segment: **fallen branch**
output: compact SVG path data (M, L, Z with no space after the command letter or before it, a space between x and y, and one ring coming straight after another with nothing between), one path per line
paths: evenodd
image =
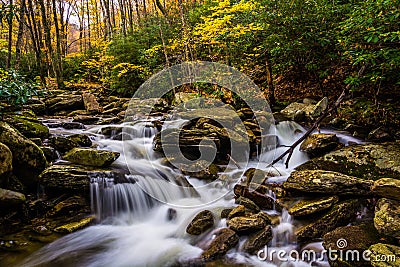
M295 148L312 133L315 129L319 127L319 125L324 118L330 113L335 112L341 102L344 98L351 87L349 83L343 90L335 102L330 108L326 108L321 115L308 130L306 133L305 133L295 142L283 153L270 164L267 167L275 164L285 157L287 154L288 156L286 160L285 163L286 168L288 168L288 165ZM366 67L366 65L365 65L358 71L358 76L361 76L364 71Z

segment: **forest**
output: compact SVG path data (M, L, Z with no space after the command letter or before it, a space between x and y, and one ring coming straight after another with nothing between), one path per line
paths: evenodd
M400 267L400 0L36 0L0 0L0 265L29 267L76 266L138 267L149 266L297 266ZM203 81L197 73L217 75ZM198 72L183 71L193 66Z

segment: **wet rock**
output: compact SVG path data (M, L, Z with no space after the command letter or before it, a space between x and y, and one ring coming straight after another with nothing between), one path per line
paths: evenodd
M7 179L10 174L11 174L12 168L12 154L11 150L5 145L6 144L0 143L0 163L1 161L0 170L0 184Z
M306 152L309 155L314 157L322 155L331 151L337 148L339 144L338 142L339 140L335 134L313 134L309 136L303 141L303 142L300 147L300 151Z
M271 241L273 237L272 228L271 226L267 226L267 227L252 235L247 239L243 245L242 250L250 254L258 254L256 253Z
M251 200L247 198L243 197L240 197L235 200L235 203L243 206L247 209L253 212L258 213L260 210L260 208Z
M45 115L46 111L46 107L45 103L41 100L37 99L30 99L23 107L26 109L32 110L35 114L40 115Z
M177 211L175 209L169 208L167 212L167 217L168 221L172 221L176 219L177 215Z
M310 116L316 118L321 116L323 112L327 109L328 105L328 99L329 98L325 97L324 98L320 100L317 104L314 105L310 113Z
M43 145L42 140L39 138L29 138L29 140L30 140L38 146L39 146L39 147Z
M84 147L88 147L92 146L92 142L89 136L85 134L75 134L67 137L67 139L72 140L70 141L76 142L79 146Z
M105 150L90 149L82 148L74 148L62 157L63 159L71 162L76 164L89 166L102 167L109 166L120 156L120 152L113 152Z
M62 128L67 129L86 129L86 126L83 124L79 122L63 122L61 126Z
M24 194L18 192L10 191L12 190L1 189L0 187L0 206L2 209L14 207L18 206L22 204L26 201L26 198Z
M80 210L84 209L82 208L87 206L86 199L80 196L74 196L66 199L56 204L46 215L48 217L56 217L69 215Z
M51 145L53 147L58 151L62 153L69 151L74 148L79 147L78 143L68 138L61 136L54 136L50 138L49 137L49 142Z
M382 178L376 181L375 181L371 188L371 191L375 194L382 197L398 200L400 201L400 180L391 178Z
M245 181L248 186L251 182L258 184L262 184L270 177L272 177L276 175L273 173L258 169L254 168L250 168L245 171L244 175L246 178L246 180Z
M54 160L58 159L58 156L56 150L52 147L45 147L41 146L40 148L43 152L45 156L47 161L50 162L54 161Z
M196 215L186 229L186 233L193 235L199 235L203 233L207 230L213 227L214 223L214 220L212 212L208 210L204 210Z
M59 195L65 193L69 193L76 194L82 196L87 196L89 193L89 177L103 177L117 180L124 176L124 174L118 172L105 169L101 169L87 166L67 165L59 165L55 164L48 168L40 175L39 180L42 185L45 186L46 194L53 195Z
M207 261L216 259L221 258L231 249L235 247L238 243L239 242L239 238L235 232L228 228L222 228L215 233L216 236L212 241L210 245L201 255L202 259Z
M88 92L83 92L82 95L82 97L85 109L89 112L92 113L98 113L102 111L102 108L101 108L99 103L96 98L96 96Z
M370 188L373 182L373 181L366 180L331 171L315 170L306 170L302 171L293 171L283 186L285 190L293 192L311 193L347 195L355 195L360 196L371 195Z
M364 252L372 245L380 241L380 236L372 224L363 224L361 225L340 227L324 235L323 240L323 246L328 251L332 251L332 255L338 258L336 261L330 261L331 266L368 266L369 262L364 260L362 256ZM340 253L334 252L335 251L341 251ZM358 258L356 253L358 253Z
M223 218L227 218L229 214L234 208L226 208L228 209L223 209L221 212L220 217Z
M0 249L6 251L18 252L26 250L29 244L30 243L22 241L14 240L0 240Z
M294 102L290 104L287 107L282 110L281 111L281 115L282 113L285 117L293 119L293 118L297 112L301 111L305 113L305 114L309 114L312 111L313 105L301 103Z
M234 193L236 196L240 196L245 197L253 201L258 207L262 209L269 210L273 208L274 204L274 200L272 197L268 196L266 192L260 191L265 188L261 186L255 188L257 189L251 190L250 191L248 187L243 185L237 184L234 188Z
M185 165L181 164L178 166L182 169L181 170L184 175L187 175L201 179L211 179L213 180L218 178L219 167L214 164L204 160L200 160L190 165Z
M388 244L378 243L369 247L369 251L372 253L370 257L371 259L371 265L374 267L396 267L400 266L400 247L398 246Z
M293 216L304 216L316 213L327 209L332 207L334 204L338 202L339 198L336 196L332 196L330 197L326 197L317 199L305 200L301 200L289 208L288 212Z
M357 200L348 200L334 205L332 209L327 213L320 218L307 225L304 226L297 230L296 234L298 242L305 242L310 241L317 238L321 238L322 236L338 227L346 225L356 217L356 213L361 203Z
M28 138L39 138L43 139L48 137L49 133L49 129L39 121L36 117L36 116L33 117L29 116L17 115L14 115L10 116L6 116L5 121L14 127L23 135Z
M265 227L269 223L265 217L259 214L256 214L246 217L243 216L235 217L227 221L227 223L228 227L238 233L251 233L261 229Z
M6 123L4 122L0 122L0 141L8 147L12 153L13 171L20 179L25 185L30 185L34 184L37 180L38 175L46 168L47 162L45 157L42 151L38 146L28 139L22 135L15 129Z
M343 148L329 153L321 157L313 159L303 164L296 168L298 170L314 170L318 169L323 170L336 171L340 170L344 174L362 178L376 180L380 178L396 178L400 177L400 143L390 142L391 143L374 144L356 145Z
M399 239L400 239L400 201L397 201L384 198L380 198L375 206L375 210L374 223L375 227L379 232L379 233Z
M228 214L227 218L230 219L234 218L235 217L244 216L246 212L246 208L242 205L240 205L232 209L230 213Z
M67 234L67 233L71 233L86 227L90 225L94 220L95 219L94 216L90 216L92 217L85 218L77 222L74 222L63 225L58 227L54 229L55 232Z

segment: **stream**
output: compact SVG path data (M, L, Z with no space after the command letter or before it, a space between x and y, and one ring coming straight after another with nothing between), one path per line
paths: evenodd
M219 218L219 214L223 209L235 206L233 187L241 178L244 170L253 167L275 173L276 177L271 177L267 182L274 183L282 183L296 166L307 161L309 157L296 148L287 170L281 162L273 168L266 168L267 164L301 136L305 129L294 122L284 122L271 126L270 133L277 135L280 146L272 150L261 148L261 152L249 161L245 169L230 167L224 173L225 177L210 183L186 175L187 180L193 187L182 186L182 175L180 171L165 164L165 159L153 150L153 139L158 130L147 120L138 120L133 123L118 125L89 126L87 130L72 130L66 131L60 128L51 129L52 133L63 134L86 133L92 136L93 142L101 149L120 152L121 156L112 164L114 168L129 170L125 183L120 183L109 177L90 177L91 184L90 193L92 212L96 217L98 224L65 236L45 246L30 256L23 262L22 266L83 266L88 267L113 266L117 267L130 266L192 266L191 261L199 256L208 245L217 229L226 227L226 219L216 220L214 228L199 236L193 236L186 233L186 227L198 212L207 209L213 212L215 218ZM294 233L298 225L284 208L282 211L266 210L267 214L279 216L279 223L273 226L273 237L270 247L287 251L303 249L296 243ZM227 258L235 263L250 266L329 266L326 260L317 263L301 261L284 261L276 259L261 260L256 256L245 253L240 248L244 241L242 236L237 247L227 252ZM124 127L130 137L123 141L105 137L101 132L102 127ZM343 134L335 132L343 143L359 141ZM179 127L185 120L175 120L165 124L164 128ZM316 251L323 250L322 242L308 244L307 247ZM275 197L271 191L270 196Z

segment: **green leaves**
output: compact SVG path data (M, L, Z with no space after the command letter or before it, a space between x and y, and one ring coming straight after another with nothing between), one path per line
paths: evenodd
M0 68L0 101L4 101L9 104L19 106L25 104L28 100L34 96L41 96L45 93L40 89L39 84L30 81L28 82L25 81L25 76L21 75L17 72L13 70L5 71Z

